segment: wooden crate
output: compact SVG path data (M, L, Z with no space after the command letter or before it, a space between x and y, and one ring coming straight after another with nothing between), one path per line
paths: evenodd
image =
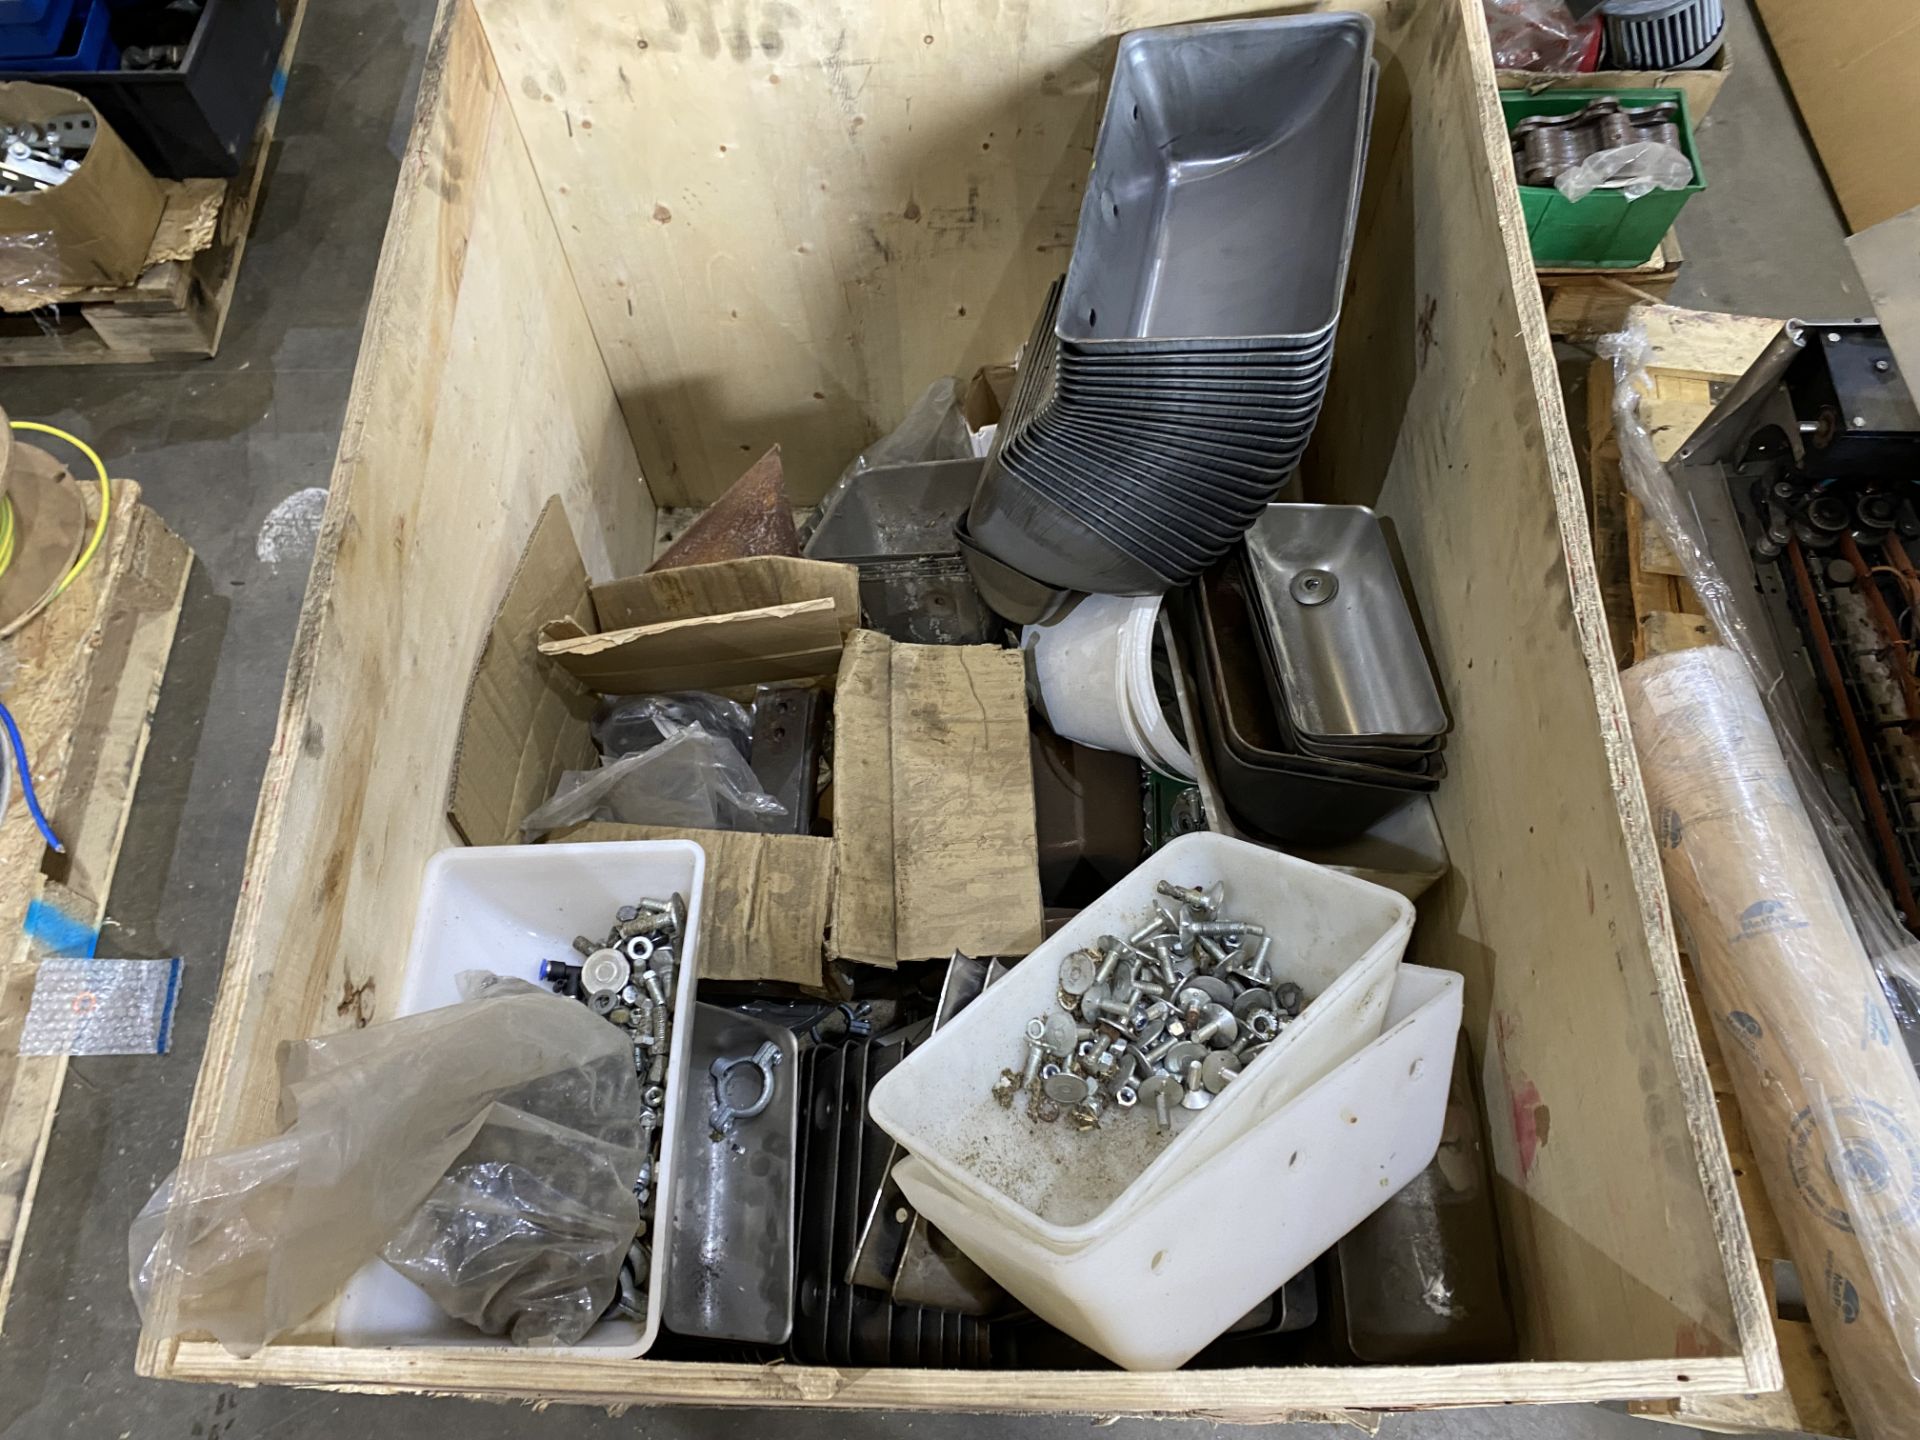
M0 367L135 363L212 357L217 352L231 306L257 202L267 168L287 78L305 14L307 0L294 0L272 86L250 147L237 174L223 184L210 242L186 259L166 259L150 265L131 286L77 291L54 306L23 313L0 314ZM170 212L177 213L196 208L209 181L189 181L170 186Z
M1019 26L977 0L924 9L848 0L829 19L792 6L750 33L622 8L569 18L534 0L443 0L382 261L184 1153L195 1157L272 1133L281 1044L390 1013L423 865L454 838L444 812L459 695L537 514L557 494L596 578L643 565L658 506L707 502L772 440L782 441L796 504L808 501L935 376L1002 360L1018 347L1070 246L1114 40L1108 5L1081 0L1034 8ZM1778 1388L1779 1359L1680 973L1593 566L1584 504L1511 173L1479 0L1369 1L1382 65L1371 164L1332 382L1306 475L1317 498L1375 502L1394 526L1454 718L1447 778L1434 800L1454 868L1423 897L1411 958L1463 972L1523 1350L1511 1364L1141 1374L935 1371L566 1359L501 1348L380 1350L336 1345L329 1312L246 1360L200 1338L143 1332L138 1369L165 1378L583 1402L1204 1415L1246 1421L1413 1407L1669 1397ZM1144 0L1128 20L1143 26L1268 7L1215 0Z
M66 1068L65 1058L21 1057L16 1050L39 962L48 953L46 938L68 928L90 933L99 929L184 593L192 553L139 499L139 486L123 480L113 486L114 515L98 555L64 595L0 646L5 698L28 742L41 803L68 853L49 853L18 796L0 824L0 931L6 938L0 975L0 1325L4 1318Z
M1587 268L1548 268L1537 270L1549 331L1556 336L1584 338L1619 330L1633 306L1662 303L1676 283L1683 257L1676 230L1670 230L1651 258L1642 266L1621 270L1602 270Z
M1715 1028L1707 1022L1690 970L1688 989L1768 1302L1787 1381L1783 1389L1741 1396L1683 1397L1634 1405L1638 1413L1725 1433L1769 1435L1780 1430L1841 1437L1854 1433L1809 1320L1781 1315L1774 1296L1775 1266L1791 1259L1757 1171ZM1637 501L1623 488L1611 406L1615 388L1611 362L1600 360L1590 370L1588 432L1595 558L1607 604L1616 657L1622 667L1657 654L1716 642L1717 636L1677 557L1649 527ZM1670 459L1711 411L1724 387L1738 378L1779 331L1780 320L1654 306L1641 308L1633 318L1646 327L1652 354L1640 407L1660 460Z

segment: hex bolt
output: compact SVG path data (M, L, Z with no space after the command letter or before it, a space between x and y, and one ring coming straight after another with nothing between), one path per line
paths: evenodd
M645 971L641 978L641 982L649 996L656 1006L665 1006L666 1002L665 994L660 978L655 971Z
M1175 901L1183 906L1197 909L1206 907L1209 902L1208 892L1198 887L1183 887L1162 879L1156 886L1156 893L1167 898Z
M1028 1022L1025 1031L1029 1054L1020 1080L1023 1088L1031 1088L1036 1081L1043 1058L1043 1047L1047 1032L1046 1022L1042 1017L1036 1016Z
M1175 1046L1183 1043L1183 1036L1173 1035L1151 1049L1143 1052L1145 1061L1150 1065L1158 1064L1162 1058L1172 1051Z
M622 923L629 923L639 918L640 912L639 907L630 905L620 907L616 913L616 920Z
M1128 938L1128 943L1135 946L1143 945L1166 932L1169 927L1177 925L1173 917L1163 909L1156 908L1155 917Z

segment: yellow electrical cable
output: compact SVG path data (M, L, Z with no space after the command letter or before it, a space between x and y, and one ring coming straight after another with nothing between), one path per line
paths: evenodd
M14 547L14 519L10 497L0 492L0 577L4 576L11 563Z
M13 430L46 434L65 441L85 456L95 468L101 495L100 511L92 533L83 551L54 591L55 597L65 591L92 560L104 537L108 524L111 501L110 482L106 468L100 457L87 443L65 430L39 422L13 420L8 423ZM11 560L11 518L10 503L7 530L7 560Z

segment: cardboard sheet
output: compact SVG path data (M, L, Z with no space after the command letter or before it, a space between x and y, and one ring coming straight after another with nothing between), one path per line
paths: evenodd
M1042 910L1023 660L1019 653L992 646L905 646L863 630L850 638L836 689L834 796L837 872L831 951L839 957L876 963L946 956L956 949L978 956L1023 956L1042 940Z
M837 957L892 967L896 962L893 796L891 753L891 674L893 641L878 632L859 630L848 638L836 684L834 718L833 803L836 855L836 882L833 901L831 947Z
M549 797L563 770L592 768L597 762L588 724L598 701L585 687L534 653L533 640L541 625L557 616L588 612L588 577L562 504L554 497L544 507L496 613L471 680L462 715L448 799L449 819L468 844L517 843L520 820Z
M824 986L823 938L828 919L833 865L833 841L811 836L773 835L586 822L555 835L555 840L575 843L672 838L692 839L706 851L706 897L701 919L700 980L777 982L819 992Z
M1920 23L1912 0L1757 0L1756 5L1832 188L1852 231L1863 230L1920 204L1920 116L1911 102L1914 75L1920 68Z

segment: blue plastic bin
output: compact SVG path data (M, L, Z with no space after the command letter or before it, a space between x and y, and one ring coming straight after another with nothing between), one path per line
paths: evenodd
M56 36L52 50L36 55L8 54L5 39L0 39L0 54L6 69L16 72L46 73L95 71L118 68L119 53L109 34L110 9L107 0L88 0L82 24L71 13L76 7L75 0L54 0L49 13L57 12L64 6L70 14L63 35Z
M25 61L53 55L60 50L71 20L78 6L78 0L0 0L0 58L12 62Z

